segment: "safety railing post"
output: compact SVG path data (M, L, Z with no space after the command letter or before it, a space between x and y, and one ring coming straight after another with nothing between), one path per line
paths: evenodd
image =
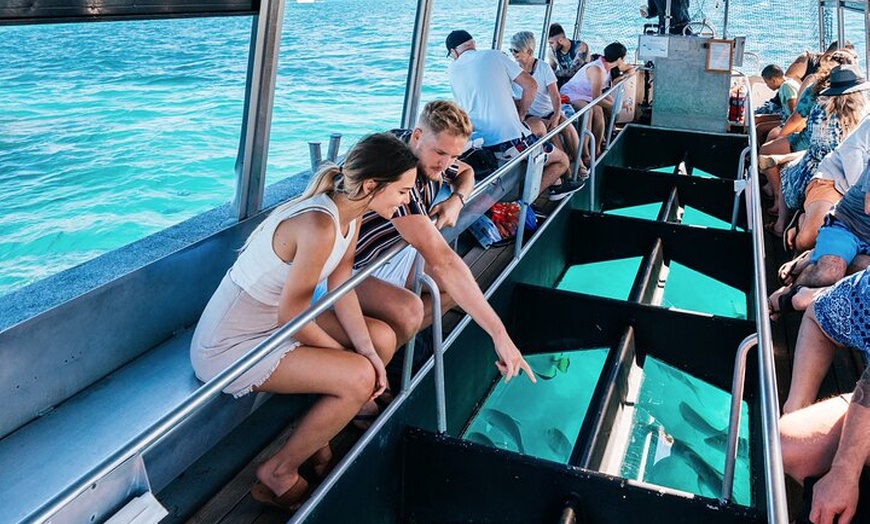
M405 351L402 374L401 391L404 392L409 388L413 370L413 364L416 341L416 334L405 344ZM424 274L425 262L421 254L417 253L414 264L413 293L419 297L422 290L422 278Z
M622 105L622 101L624 96L624 91L625 85L623 81L616 86L616 94L614 95L613 104L604 139L604 150L610 148L611 138L618 114Z
M543 150L543 145L539 146L536 145L537 151L533 155L528 157L521 205L515 237L514 258L519 260L521 253L525 227L525 222L527 214L531 204L537 197L540 191L543 168L546 158L546 154Z
M741 152L738 163L738 174L734 182L734 192L735 192L732 212L731 227L731 232L736 230L739 211L739 206L740 198L747 186L747 173L745 169L745 159L750 153L751 146L748 146Z
M446 399L442 333L441 305L440 292L439 288L435 282L430 276L423 274L420 279L421 283L428 288L432 299L432 320L434 367L434 373L436 400L437 428L439 433L446 433L447 429L446 406Z
M722 503L729 502L732 498L735 467L738 450L739 434L741 418L741 405L743 397L747 357L749 350L758 344L758 333L747 336L739 345L736 355L732 382L730 415L727 442L721 498Z

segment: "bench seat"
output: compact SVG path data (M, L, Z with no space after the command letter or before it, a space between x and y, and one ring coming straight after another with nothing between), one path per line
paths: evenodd
M178 334L137 359L92 385L0 441L0 466L5 482L0 494L0 522L18 522L93 469L167 413L182 404L201 384L194 375L188 358L192 328ZM156 490L167 483L182 469L191 463L259 405L257 395L249 395L238 400L223 394L188 421L182 428L183 438L171 438L171 455L159 452L170 443L158 442L144 458L152 488ZM161 456L171 456L170 464L161 464ZM150 463L157 464L152 471Z

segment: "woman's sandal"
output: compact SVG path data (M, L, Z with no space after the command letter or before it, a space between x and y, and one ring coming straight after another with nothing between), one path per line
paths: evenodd
M269 488L258 480L251 488L251 497L264 504L272 506L288 513L293 513L305 502L310 494L309 484L300 474L297 481L287 490L282 495L278 496Z

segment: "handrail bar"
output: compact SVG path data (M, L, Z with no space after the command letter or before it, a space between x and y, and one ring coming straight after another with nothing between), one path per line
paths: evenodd
M788 524L788 513L779 432L779 406L772 346L772 335L769 321L768 292L765 278L763 229L760 227L762 214L760 186L758 178L758 159L754 113L751 109L746 112L746 120L749 130L750 157L749 178L750 184L748 214L752 234L756 299L756 322L759 338L759 371L761 414L766 485L768 522L776 524ZM749 79L745 73L732 71L732 76L741 76L749 86ZM751 91L747 90L747 107L752 109Z
M730 502L733 494L733 485L738 447L741 416L741 405L743 397L747 357L749 350L758 345L758 338L757 333L748 336L741 342L736 353L731 392L731 402L729 424L722 488L720 499L723 503Z

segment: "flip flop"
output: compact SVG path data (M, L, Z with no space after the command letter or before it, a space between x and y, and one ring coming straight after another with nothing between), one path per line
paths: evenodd
M813 251L809 250L802 253L793 259L783 264L779 269L777 275L782 285L787 286L792 284L799 273L794 272L797 267L809 257Z
M803 287L802 285L793 285L788 291L780 295L777 300L778 309L770 309L771 320L777 320L784 314L797 311L794 307L792 300L794 297Z
M782 237L783 233L779 232L781 233L776 232L775 227L775 223L768 223L764 225L764 229L770 233L777 237Z
M280 496L276 495L272 490L258 480L252 487L250 492L252 497L259 502L272 506L288 513L293 513L303 504L310 494L310 485L300 474L295 484L292 486Z
M783 237L783 247L785 252L790 253L795 249L795 243L798 232L799 217L804 213L802 208L794 213L784 231Z

